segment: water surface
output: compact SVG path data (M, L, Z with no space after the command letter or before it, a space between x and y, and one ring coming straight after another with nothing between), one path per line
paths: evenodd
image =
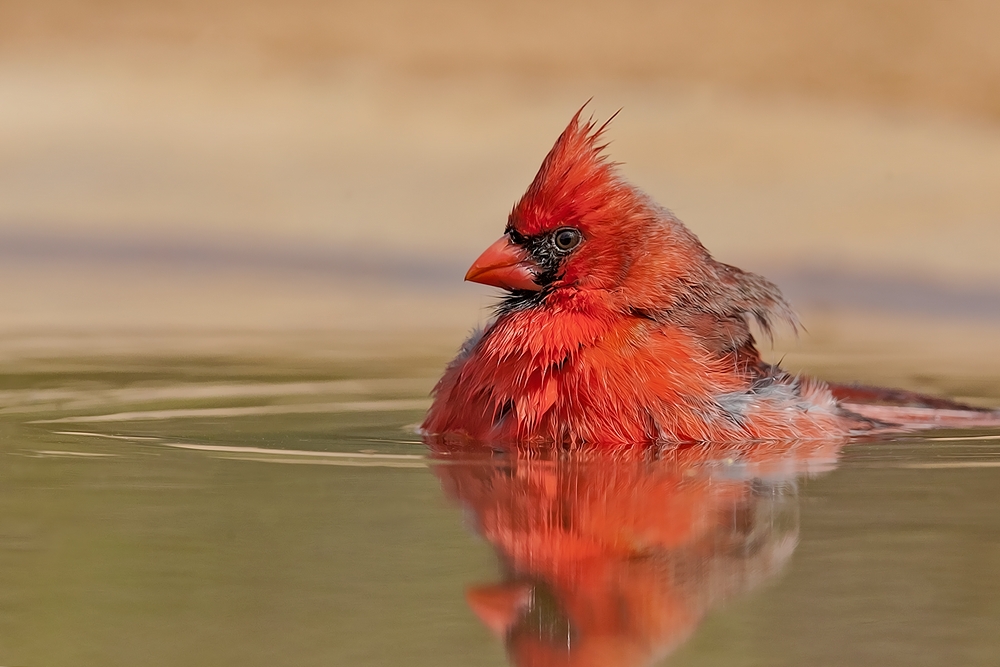
M599 455L527 456L496 452L460 453L423 443L415 433L438 367L421 358L380 363L330 360L320 363L173 357L122 360L64 359L8 371L0 380L0 660L5 665L803 665L996 665L1000 659L1000 432L938 432L874 443L787 443L766 447L690 448L611 459Z

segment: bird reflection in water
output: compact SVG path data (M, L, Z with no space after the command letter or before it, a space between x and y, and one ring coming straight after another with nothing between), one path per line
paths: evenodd
M429 442L437 463L434 468L447 494L470 511L476 531L494 547L500 561L501 582L471 586L467 591L467 603L484 624L504 642L510 662L521 667L593 666L608 667L648 665L670 653L689 637L712 608L769 580L783 568L796 546L799 526L797 478L833 469L840 446L838 442L687 446L662 450L541 452L535 451L476 452L438 440Z

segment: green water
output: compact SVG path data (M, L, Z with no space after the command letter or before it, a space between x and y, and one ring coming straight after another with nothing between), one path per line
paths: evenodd
M612 463L571 457L531 460L497 454L469 456L430 450L415 433L438 360L312 364L248 359L154 358L143 360L57 360L8 372L0 378L0 665L502 665L506 664L829 665L1000 665L1000 433L934 433L887 442L820 448L795 445L767 453L725 450Z

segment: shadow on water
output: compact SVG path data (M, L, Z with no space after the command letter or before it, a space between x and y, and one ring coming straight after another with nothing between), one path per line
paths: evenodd
M478 455L429 441L436 463L433 467L447 495L469 510L475 530L495 548L500 565L500 581L469 586L466 595L468 606L503 643L511 664L523 667L602 666L607 667L647 665L672 652L689 637L713 608L770 580L782 570L796 547L799 530L797 478L834 469L841 444L836 442L693 446L663 451L580 451L549 454L524 451Z

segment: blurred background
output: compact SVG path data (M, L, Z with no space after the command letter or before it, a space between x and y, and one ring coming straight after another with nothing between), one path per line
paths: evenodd
M996 377L1000 306L1000 3L983 0L819 0L554 2L231 0L35 0L0 3L0 356L166 345L225 349L339 335L368 343L397 336L451 351L494 300L487 289L461 282L465 268L502 230L507 214L568 119L585 101L598 119L623 109L610 128L611 154L627 177L684 220L720 260L766 274L780 284L804 318L806 338L777 342L791 366L822 370L824 353L851 350L858 368L838 363L834 372L856 376L874 359Z

